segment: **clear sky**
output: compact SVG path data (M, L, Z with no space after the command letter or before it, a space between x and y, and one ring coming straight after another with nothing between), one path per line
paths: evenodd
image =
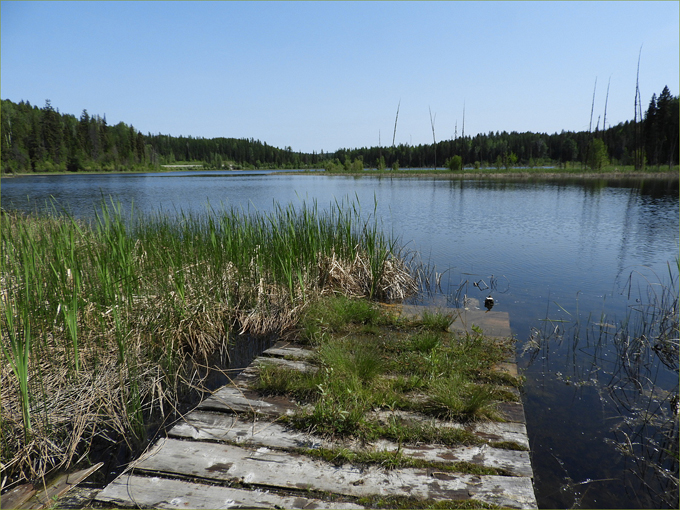
M641 45L640 88L645 110L653 93L659 94L666 84L676 96L680 87L679 1L491 2L122 2L0 1L1 17L0 97L43 107L47 98L61 113L105 115L110 126L122 121L145 133L179 136L254 138L275 146L306 152L392 144L396 109L400 105L395 143L432 143L431 108L437 141L461 134L465 106L465 135L497 131L561 132L589 129L593 89L597 78L593 127L604 111L608 80L607 126L633 118L637 61Z

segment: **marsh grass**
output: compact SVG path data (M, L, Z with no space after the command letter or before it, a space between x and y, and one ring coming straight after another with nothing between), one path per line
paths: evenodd
M425 310L422 315L422 323L424 328L439 331L447 331L450 326L454 321L454 317L453 314L446 314L440 311L431 312L427 310Z
M284 368L267 367L254 385L259 391L291 395L303 402L301 410L289 421L297 427L324 435L352 437L364 440L384 437L400 441L426 441L436 436L439 441L456 444L477 444L474 436L461 430L447 432L430 430L424 425L411 424L395 419L385 423L374 417L377 411L411 411L451 421L466 422L501 418L495 408L497 401L510 399L510 392L500 389L492 376L494 365L509 355L511 344L489 339L478 333L460 335L424 327L421 321L415 322L398 318L376 308L381 315L368 314L377 331L365 332L362 320L367 317L361 312L330 327L339 309L346 311L352 309L347 298L329 296L308 309L302 324L321 324L326 326L325 334L316 336L314 361L318 370L301 372Z
M316 205L276 206L271 213L209 209L203 214L154 214L138 216L113 202L103 203L91 224L79 222L55 207L50 215L3 214L0 229L2 246L0 281L2 344L2 445L3 489L22 480L40 478L50 470L87 460L91 447L126 441L133 452L145 445L151 425L170 419L183 395L200 393L210 358L217 352L225 352L233 338L285 337L299 330L298 322L321 296L340 294L364 298L360 307L352 303L338 320L372 321L372 300L400 300L418 289L411 267L394 239L384 236L374 216L365 217L357 204L336 202L322 212ZM340 326L321 324L305 326L320 331Z
M531 363L541 354L547 357L554 346L566 346L574 365L566 377L558 371L557 378L574 387L593 386L600 396L601 411L610 425L609 433L603 440L612 447L612 454L625 465L626 489L630 484L640 506L653 505L660 508L678 508L679 466L679 428L678 365L680 349L679 302L679 288L680 259L669 265L667 276L643 274L633 270L623 283L621 292L630 302L626 316L618 319L604 315L596 318L589 317L586 324L568 321L562 323L546 320L543 328L534 330L524 350L529 353Z

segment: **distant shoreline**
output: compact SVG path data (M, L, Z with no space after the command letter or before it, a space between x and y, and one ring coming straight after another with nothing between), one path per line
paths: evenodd
M612 171L608 172L576 172L568 170L553 172L542 171L492 172L481 171L453 172L446 170L434 171L412 170L384 171L368 170L361 173L343 172L326 172L314 170L285 171L286 175L322 175L330 177L337 176L369 177L414 178L438 178L446 180L459 179L528 179L532 178L541 179L571 178L584 179L626 178L643 179L680 179L680 174L677 169L672 170L651 172ZM175 171L179 169L188 169L192 168L203 171L225 171L203 169L196 165L166 165L164 170L100 171L64 172L6 173L0 175L2 179L9 179L17 177L32 176L43 177L61 175L94 175L117 174L164 173ZM280 172L275 169L269 169L273 175ZM231 170L235 173L245 172L249 170Z

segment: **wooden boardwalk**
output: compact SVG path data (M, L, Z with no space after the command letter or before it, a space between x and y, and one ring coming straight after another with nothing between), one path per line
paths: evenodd
M437 426L465 428L487 442L481 446L448 447L434 444L400 445L382 440L369 445L346 442L340 443L289 428L275 420L280 416L295 413L297 403L285 397L264 397L247 387L258 375L258 366L264 362L282 364L302 371L315 368L304 360L313 352L293 345L279 343L258 358L229 385L217 390L180 421L162 438L96 497L99 503L124 507L167 508L363 508L357 503L360 497L409 497L434 500L474 499L508 508L537 508L532 481L533 476L522 403L504 403L501 410L507 422L482 422L466 425L426 418ZM401 450L403 455L418 459L450 463L465 462L502 469L506 476L472 475L426 468L387 469L380 466L343 464L339 466L304 454L304 450L339 447L355 450ZM461 310L451 329L469 329L475 323L491 336L510 336L508 313ZM526 450L501 449L490 445L497 442L515 443ZM396 411L404 419L425 420L421 415ZM403 314L420 314L423 309L416 307L402 307ZM514 359L498 368L516 374ZM385 420L391 412L383 412Z

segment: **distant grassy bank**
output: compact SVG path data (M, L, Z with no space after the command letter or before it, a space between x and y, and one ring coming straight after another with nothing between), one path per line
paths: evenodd
M664 179L678 177L680 170L680 166L668 167L649 167L643 170L637 170L632 166L613 165L604 167L596 171L588 170L576 165L561 168L557 167L519 167L501 168L493 167L476 169L468 167L458 171L453 171L443 168L436 169L431 168L405 169L391 170L365 169L361 171L343 171L327 172L328 175L361 175L403 177L421 177L449 179L468 179L481 178L485 179L524 178L534 177L539 178L557 178L561 177L595 179L610 178L659 178ZM300 173L309 173L305 171Z
M462 178L466 179L481 178L489 179L500 178L517 178L538 177L553 178L560 177L591 178L615 178L619 177L642 178L667 178L680 175L680 167L676 165L672 167L647 167L642 170L637 170L632 166L610 165L594 171L583 168L578 164L563 168L553 167L521 167L501 168L493 167L476 169L468 167L458 171L453 171L443 168L419 168L394 170L390 169L380 170L373 168L365 168L361 170L326 172L320 167L316 169L302 169L295 171L286 170L286 174L291 175L307 174L311 173L333 175L373 175L399 177L435 177L447 179L455 179ZM97 174L166 172L185 171L218 171L213 168L205 168L202 162L180 162L172 165L163 165L159 167L115 171L107 170L92 170L77 172L41 172L1 174L2 178L28 176ZM233 168L233 172L255 170L259 168ZM261 168L264 170L271 170L276 173L276 169ZM224 167L221 171L230 170Z

